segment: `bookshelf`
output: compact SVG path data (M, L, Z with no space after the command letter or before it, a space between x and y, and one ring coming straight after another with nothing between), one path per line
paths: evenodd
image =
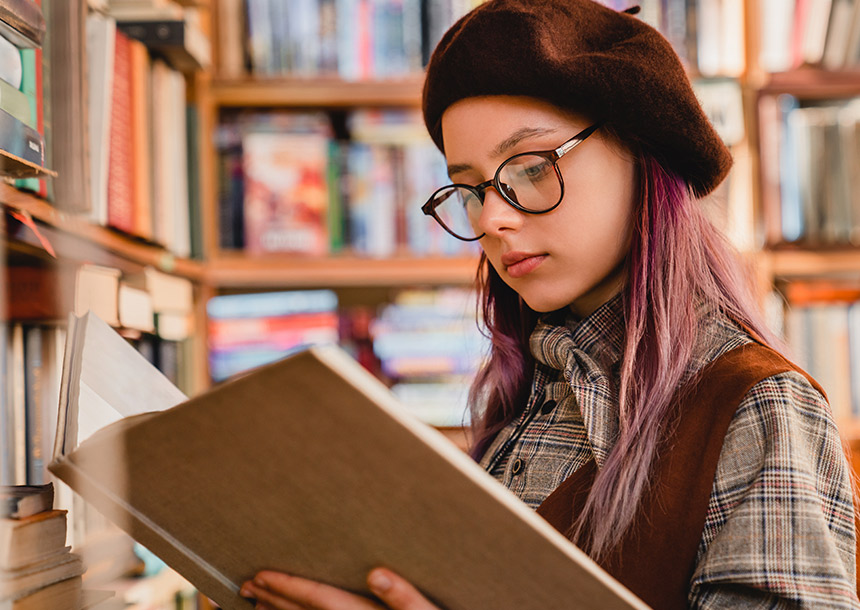
M394 258L376 259L345 256L321 258L303 258L276 256L257 257L223 254L216 259L209 260L206 265L206 282L212 286L221 289L253 288L362 287L428 285L468 285L474 281L477 263L477 259L473 257L464 257L441 259L404 256Z
M335 77L303 78L283 78L214 80L211 87L212 102L220 107L335 108L352 108L365 106L380 107L419 107L423 80L419 75L395 80L380 80L348 81Z

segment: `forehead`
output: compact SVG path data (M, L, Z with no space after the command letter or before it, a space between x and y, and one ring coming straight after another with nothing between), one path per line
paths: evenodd
M558 132L566 138L591 124L587 118L557 107L547 102L533 98L514 96L486 96L468 98L455 102L442 115L442 130L446 156L450 160L468 154L482 153L490 155L502 143L515 134L525 141L546 134Z

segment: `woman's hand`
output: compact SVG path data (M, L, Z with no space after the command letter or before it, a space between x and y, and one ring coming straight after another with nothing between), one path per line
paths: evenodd
M377 568L370 573L367 580L369 588L385 605L381 605L368 599L329 585L273 571L262 571L256 575L254 579L243 584L240 593L244 597L256 599L258 610L380 610L386 608L393 610L440 610L422 595L408 582L387 569Z

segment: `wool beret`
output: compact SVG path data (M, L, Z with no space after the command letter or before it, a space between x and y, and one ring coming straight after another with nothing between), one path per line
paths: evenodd
M639 146L686 180L697 196L707 195L724 179L732 164L731 155L702 110L682 64L667 40L656 30L628 12L618 12L590 0L489 0L458 20L442 37L427 66L423 97L424 120L434 142L444 152L441 125L442 114L453 103L464 98L489 95L531 96L605 122L627 143Z

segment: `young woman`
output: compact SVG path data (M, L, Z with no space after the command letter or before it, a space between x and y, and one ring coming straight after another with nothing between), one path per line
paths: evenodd
M856 594L854 513L850 470L824 394L815 382L779 354L727 244L704 216L697 199L713 190L730 170L731 158L700 109L681 65L664 38L630 14L614 12L589 0L491 0L460 20L442 39L428 67L423 107L429 132L445 155L453 184L434 192L423 209L456 238L479 241L483 249L481 283L485 323L492 339L491 357L473 385L474 459L654 608L860 608ZM263 608L374 609L422 610L434 607L411 585L387 569L377 569L367 580L380 605L329 586L265 571L242 589Z

